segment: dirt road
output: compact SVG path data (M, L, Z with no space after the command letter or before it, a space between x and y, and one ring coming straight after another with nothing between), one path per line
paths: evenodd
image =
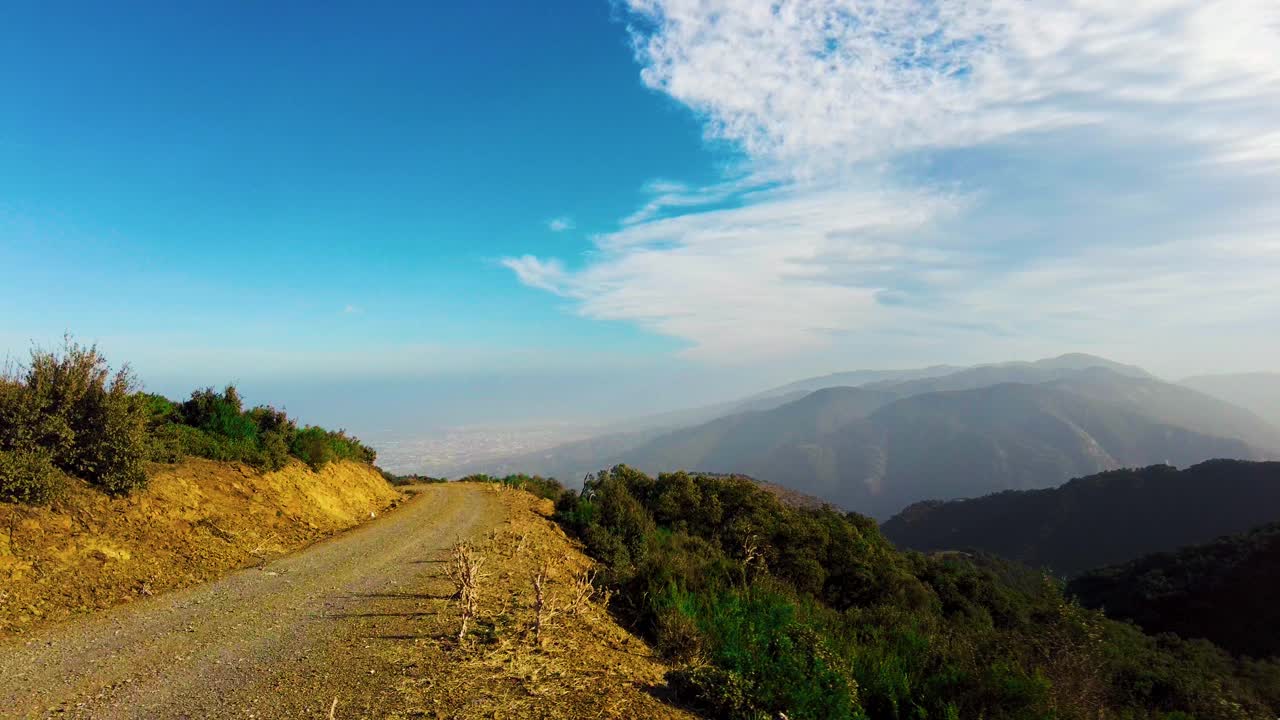
M423 577L437 572L444 551L458 538L480 533L502 522L505 512L495 496L477 485L422 485L413 499L383 517L260 568L239 571L212 583L160 596L0 643L0 717L165 718L326 718L336 697L336 718L383 717L391 710L398 669L379 657L377 643L415 635L429 604L419 590Z

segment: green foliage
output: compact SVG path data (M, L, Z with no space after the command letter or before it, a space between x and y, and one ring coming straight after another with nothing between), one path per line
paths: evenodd
M1235 653L1258 657L1280 656L1280 562L1280 523L1272 523L1245 533L1220 538L1211 543L1186 547L1176 552L1153 554L1122 565L1099 569L1075 578L1067 589L1089 607L1105 608L1111 616L1131 620L1150 632L1172 632L1188 638L1205 638Z
M492 476L485 474L472 474L458 479L459 482L479 482L499 484L514 489L524 490L536 496L554 501L558 500L565 491L564 487L555 479L534 475L512 474L501 477Z
M243 412L242 403L237 389L229 384L220 395L211 388L195 391L190 398L179 406L178 412L184 424L233 441L249 442L257 439L258 428L253 419Z
M772 717L781 712L795 718L854 718L857 706L857 686L850 663L830 646L830 640L816 619L802 619L795 599L756 588L709 595L676 594L678 614L692 619L702 634L713 666L725 673L718 678L676 673L676 685L693 680L691 701L719 716L743 718Z
M347 460L368 463L372 463L376 457L373 450L363 445L355 438L348 435L342 430L331 432L318 427L309 426L295 433L290 448L291 453L305 462L314 470L318 471L332 461Z
M193 392L189 399L180 404L175 404L157 396L146 396L152 424L152 460L174 462L187 455L222 461L244 462L262 470L277 470L286 466L291 457L296 457L318 471L330 462L344 460L372 463L376 456L374 451L343 431L334 432L311 426L302 429L284 412L268 406L256 407L246 411L236 388L228 385L221 393L209 388Z
M399 474L393 473L384 469L381 473L386 481L391 484L398 486L418 484L431 484L448 482L446 479L442 478L418 474Z
M103 355L93 346L82 346L67 340L59 351L32 350L28 366L6 369L0 381L0 451L11 454L5 462L6 496L46 499L51 476L48 466L82 478L110 493L124 493L145 483L144 462L148 454L147 407L137 393L137 384L127 365L112 373Z
M653 639L660 652L683 665L670 679L683 700L715 717L762 718L784 713L790 718L1160 718L1183 712L1198 718L1274 718L1276 684L1266 663L1243 665L1210 644L1150 637L1070 602L1053 579L992 558L954 553L931 557L894 550L868 518L832 510L792 508L744 478L673 473L653 478L621 466L589 478L581 493L565 492L557 501L558 517L607 568L606 579L615 589L614 610Z
M57 497L62 487L62 476L54 466L47 450L39 448L32 450L0 451L0 501L33 504L44 504Z

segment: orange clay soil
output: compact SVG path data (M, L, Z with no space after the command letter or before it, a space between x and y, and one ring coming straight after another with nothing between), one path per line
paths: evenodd
M422 620L416 633L383 646L384 657L400 669L398 709L385 717L470 718L693 718L697 717L668 703L664 675L669 669L643 641L623 628L605 609L605 597L582 597L580 581L594 565L549 517L552 504L524 492L488 487L506 509L506 520L473 543L474 553L481 558L477 617L463 642L457 641L461 609L448 574L452 556L445 551L433 559L431 574L405 599ZM542 644L535 639L535 573L546 567Z
M126 497L112 498L74 479L61 498L45 508L0 503L0 636L22 633L42 624L216 578L232 569L263 562L366 520L399 500L400 494L372 467L351 462L332 463L317 474L298 461L277 472L259 473L241 465L189 458L178 465L153 465L147 487Z

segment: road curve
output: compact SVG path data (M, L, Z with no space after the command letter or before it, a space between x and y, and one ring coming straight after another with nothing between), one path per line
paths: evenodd
M0 643L0 718L65 717L92 718L327 718L336 697L336 718L385 716L393 703L396 669L379 658L377 643L414 636L424 599L415 593L428 575L438 574L438 560L454 541L488 529L505 519L498 499L478 485L420 485L414 498L384 516L260 568L237 571L217 581L113 609Z

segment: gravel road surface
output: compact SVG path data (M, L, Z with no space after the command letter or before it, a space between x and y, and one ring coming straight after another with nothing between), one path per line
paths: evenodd
M327 718L336 698L335 718L381 717L393 712L398 669L379 657L378 644L420 637L423 613L432 604L419 592L426 576L439 574L441 560L454 542L501 524L505 513L496 498L480 486L447 484L419 486L413 499L377 519L259 568L241 570L214 582L119 607L0 643L0 718L57 717L96 718Z

